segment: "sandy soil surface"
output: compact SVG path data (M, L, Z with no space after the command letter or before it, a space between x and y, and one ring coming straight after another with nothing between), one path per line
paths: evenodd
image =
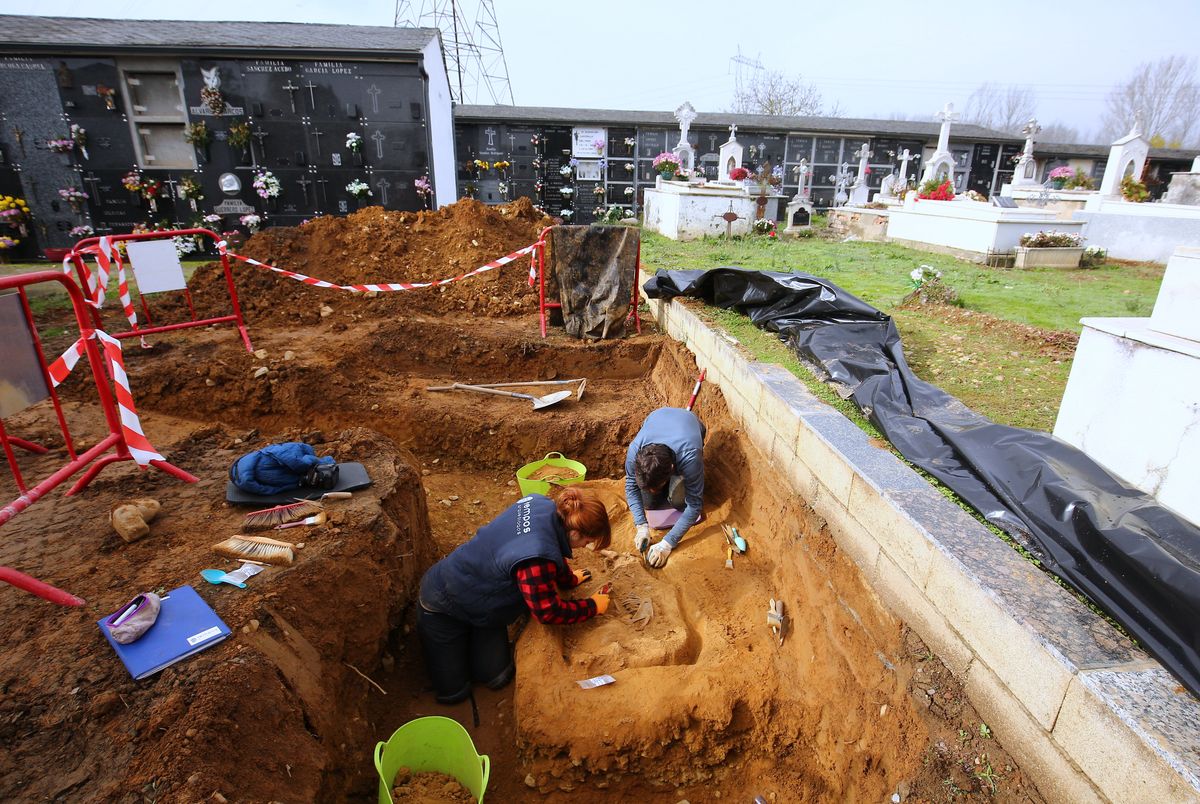
M439 713L460 720L492 764L487 801L605 802L690 800L849 801L1041 800L1035 788L963 699L960 686L909 630L885 612L805 501L795 497L732 422L717 387L706 386L696 409L708 427L706 517L659 572L635 557L620 481L625 448L650 409L687 401L696 371L688 352L653 333L595 344L538 335L523 263L442 291L430 290L369 299L313 289L258 270L236 269L257 357L226 326L157 336L145 351L126 341L127 366L147 435L168 459L201 478L194 486L127 464L108 467L84 494L70 499L57 490L0 530L0 564L20 569L88 599L82 609L60 609L9 587L0 587L0 619L6 626L0 672L0 799L79 801L374 801L379 781L370 760L373 746L411 718ZM612 580L615 603L606 615L577 627L516 626L518 678L508 689L476 691L477 727L470 702L447 708L434 703L413 629L413 597L421 573L520 496L514 470L555 450L583 463L614 518L612 552L579 554L596 577L579 594ZM517 205L499 211L466 201L438 213L406 216L374 210L253 238L245 253L335 282L444 277L453 258L465 270L529 243L544 221ZM228 463L250 449L281 440L307 440L321 453L366 463L375 485L348 501L331 503L326 525L283 532L304 544L292 566L268 568L243 589L205 584L198 571L236 566L212 553L210 545L237 532L242 513L222 501ZM133 682L94 624L135 593L192 584L234 631L229 639L144 681ZM432 384L588 377L587 394L536 413L526 401L424 390ZM61 438L45 404L5 420L8 431L54 447L48 456L19 455L23 470L36 479L62 461ZM126 544L107 525L111 505L141 495L164 503L149 537ZM79 368L64 388L73 433L86 444L103 434ZM790 627L781 647L764 623L769 598L784 600ZM751 546L729 571L721 523L737 524ZM222 278L211 268L194 281L198 304L217 306ZM584 691L575 682L602 673L617 683ZM17 493L4 476L0 500ZM403 226L431 233L401 238ZM170 316L179 301L154 306Z

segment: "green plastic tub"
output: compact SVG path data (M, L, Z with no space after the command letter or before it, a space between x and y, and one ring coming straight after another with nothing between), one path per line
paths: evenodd
M530 480L530 476L542 468L548 466L559 468L568 468L577 473L578 477L554 481L554 485L566 485L583 481L586 476L586 467L580 462L568 459L558 452L551 452L546 455L544 459L527 464L517 470L516 475L522 495L536 494L549 495L551 482L544 480Z
M400 768L407 767L415 773L426 772L437 772L453 777L473 794L478 804L482 804L490 772L489 756L478 754L469 733L455 720L438 716L429 716L410 721L398 728L388 740L377 744L373 757L379 778L378 804L393 804L392 789L395 778Z

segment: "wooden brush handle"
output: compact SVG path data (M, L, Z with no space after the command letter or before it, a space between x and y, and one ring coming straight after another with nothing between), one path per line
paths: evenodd
M322 500L331 499L335 500L344 499L350 499L354 496L352 492L344 491L338 492L330 492L323 494L321 498Z

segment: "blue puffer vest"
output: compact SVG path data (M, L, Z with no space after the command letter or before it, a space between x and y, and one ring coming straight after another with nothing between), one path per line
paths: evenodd
M514 577L514 568L521 562L536 558L554 561L561 573L567 573L565 559L572 555L564 525L552 500L541 495L532 495L523 498L478 530L474 536L428 570L421 582L420 603L428 610L457 618L479 627L506 625L514 621L526 608Z

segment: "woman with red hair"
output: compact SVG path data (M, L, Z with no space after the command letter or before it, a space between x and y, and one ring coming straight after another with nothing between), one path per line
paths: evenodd
M567 487L553 500L538 494L523 497L427 571L421 582L418 630L438 702L453 705L470 696L473 681L497 690L508 684L516 673L506 628L526 610L545 624L575 624L606 612L610 597L602 592L581 600L560 599L557 588L573 588L591 579L589 570L572 571L566 562L574 549L589 545L602 550L610 544L610 527L606 506L591 492Z

